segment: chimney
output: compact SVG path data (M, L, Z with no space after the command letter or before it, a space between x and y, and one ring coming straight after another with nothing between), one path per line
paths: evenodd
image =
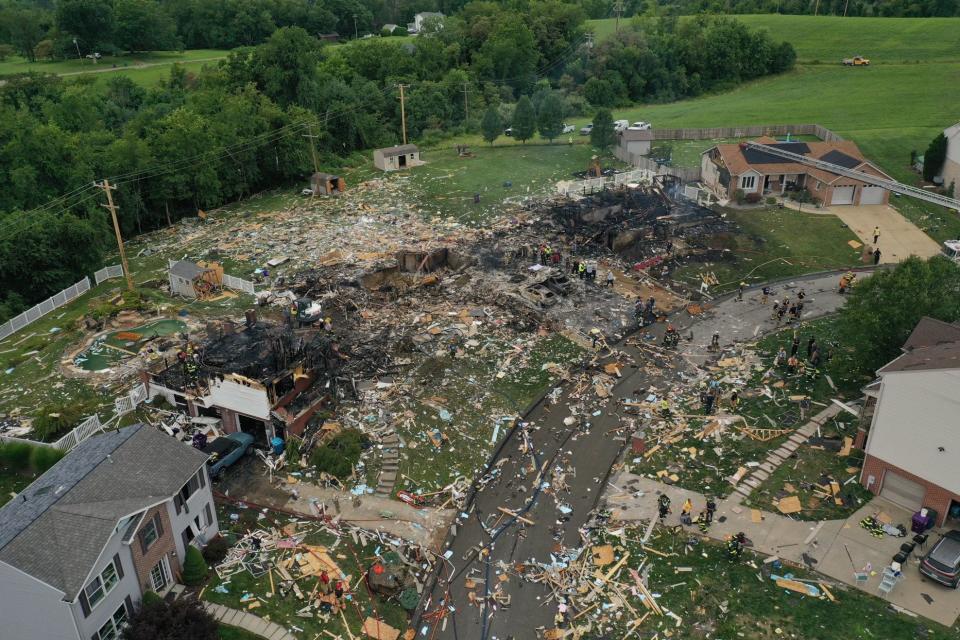
M235 325L232 320L226 319L228 320L223 320L221 326L223 336L235 334Z

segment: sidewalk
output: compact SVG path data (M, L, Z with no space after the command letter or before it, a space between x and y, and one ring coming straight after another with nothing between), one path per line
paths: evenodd
M753 522L751 509L740 505L737 498L729 497L719 502L714 521L706 536L721 541L741 531L753 542L753 549L759 553L802 565L876 597L883 567L887 566L902 543L910 539L890 537L875 538L859 526L860 519L881 511L889 515L894 523L909 523L911 513L881 498L875 498L845 520L799 521L774 513L761 511L761 522ZM657 499L662 492L670 497L673 511L663 522L670 527L679 524L680 505L688 498L694 503L694 517L706 503L705 495L628 473L621 473L609 482L617 492L607 497L608 507L612 510L611 522L647 522L657 517ZM903 567L903 580L885 599L893 604L946 626L952 626L960 615L960 591L942 587L923 578L917 568L922 552L918 548ZM866 584L857 584L853 573L868 568L870 576ZM927 549L937 540L936 532L931 532ZM685 528L692 534L700 534L695 525Z
M240 628L269 640L297 640L297 638L280 625L246 612L207 602L203 602L204 608L221 624Z

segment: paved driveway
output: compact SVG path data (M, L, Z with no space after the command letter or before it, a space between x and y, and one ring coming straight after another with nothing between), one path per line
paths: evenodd
M912 255L927 258L940 253L940 247L937 243L891 206L887 205L865 205L861 206L838 206L822 209L821 212L834 214L856 234L860 240L872 250L873 246L873 229L879 225L880 235L878 245L881 251L881 262L886 263L900 262Z

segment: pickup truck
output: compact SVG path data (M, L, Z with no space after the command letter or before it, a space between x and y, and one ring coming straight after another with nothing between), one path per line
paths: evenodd
M860 56L854 56L854 57L842 60L842 64L846 66L870 66L870 60Z
M210 456L207 461L209 476L214 479L219 478L227 468L231 466L249 452L254 442L254 437L248 433L236 432L211 440L200 450Z

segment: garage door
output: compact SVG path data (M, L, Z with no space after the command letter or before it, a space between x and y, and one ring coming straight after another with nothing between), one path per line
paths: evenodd
M881 187L871 186L861 188L860 205L868 205L883 204L884 189Z
M925 494L925 488L921 485L906 478L890 471L886 471L883 477L883 483L880 492L880 496L912 511L920 510Z
M854 190L854 186L838 186L833 188L833 192L831 204L836 205L848 205L853 203Z

